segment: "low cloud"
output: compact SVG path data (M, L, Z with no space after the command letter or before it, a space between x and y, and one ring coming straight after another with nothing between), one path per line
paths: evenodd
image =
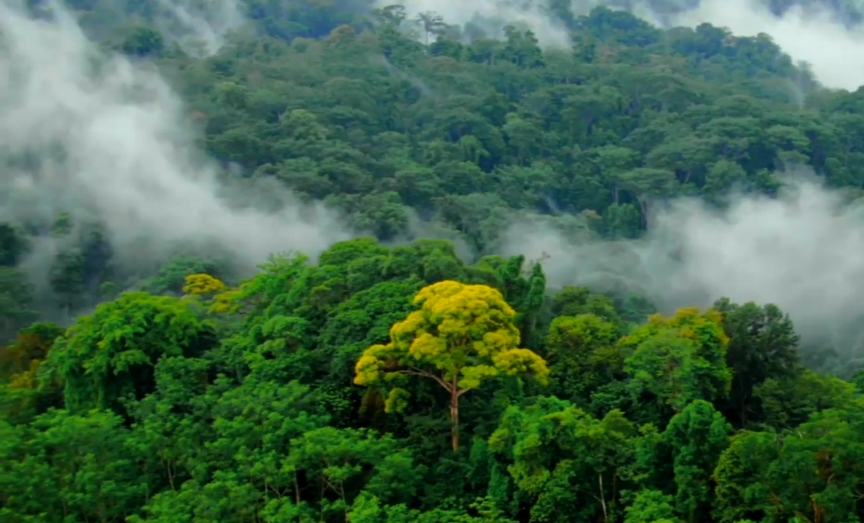
M189 0L157 0L161 11L155 18L155 22L163 34L173 41L177 41L186 53L195 56L210 56L216 54L224 44L228 33L241 27L245 21L245 16L237 0L208 0L202 3Z
M776 198L745 194L731 198L727 209L718 210L697 199L678 199L658 210L652 219L652 230L639 241L605 242L565 238L553 228L515 224L506 235L505 253L521 252L534 260L549 255L543 262L551 285L584 284L596 287L644 293L667 312L683 306L708 306L722 296L737 302L774 303L790 314L808 344L858 345L864 311L864 205L848 202L842 193L825 188L814 177L798 173L784 177L786 183Z
M5 163L0 185L0 219L47 219L65 210L80 220L98 217L105 225L118 259L128 262L159 256L175 244L219 244L248 266L265 260L267 253L297 249L315 256L334 242L351 236L336 214L318 205L301 205L291 195L274 186L266 189L271 205L280 204L273 212L261 210L261 205L239 206L225 199L220 169L194 146L195 134L186 117L187 109L154 68L132 63L121 56L99 54L68 12L54 6L50 19L34 19L11 0L0 1L0 161Z
M400 1L378 0L374 7L382 8L395 3L405 6L405 10L409 20L415 20L418 13L433 12L441 16L445 23L458 25L473 24L492 37L503 37L503 28L509 24L532 29L541 45L556 47L566 47L570 45L570 39L563 25L552 16L546 6L541 2L517 2L510 0L404 0Z
M703 23L729 28L735 36L755 36L761 33L767 34L788 54L795 60L809 63L818 80L827 87L854 90L864 84L864 65L858 64L855 57L864 55L864 25L850 26L840 19L839 13L824 6L811 6L794 5L778 17L769 10L768 3L760 0L703 0L695 7L665 18L667 25L693 27ZM660 17L640 3L633 12L652 22L659 23Z
M854 90L864 83L864 66L857 65L854 57L864 55L864 25L853 26L840 18L840 13L821 4L794 5L779 15L772 13L766 0L571 0L572 9L578 15L588 14L592 8L602 5L614 9L627 9L658 27L695 27L702 23L729 28L735 36L756 36L761 33L767 34L788 54L795 60L809 63L818 80L827 87ZM462 25L473 22L494 36L501 36L503 27L508 24L522 25L533 30L544 47L567 47L571 43L563 25L550 13L548 0L517 2L505 0L405 0L400 2L412 18L421 12L434 11L441 15L446 23ZM391 0L379 0L377 7L392 4Z

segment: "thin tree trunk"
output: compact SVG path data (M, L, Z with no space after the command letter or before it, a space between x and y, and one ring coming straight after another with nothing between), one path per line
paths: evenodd
M457 452L459 448L459 428L458 391L458 387L456 382L456 378L454 378L450 391L451 395L450 404L451 430L451 436L452 448L454 452Z
M600 493L600 497L603 513L603 519L604 523L608 522L608 516L607 507L605 499L604 489L602 477L602 472L598 476L598 481Z

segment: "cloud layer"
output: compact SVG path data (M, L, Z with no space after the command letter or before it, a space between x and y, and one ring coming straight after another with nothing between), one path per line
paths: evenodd
M574 241L564 238L549 227L528 229L518 223L509 231L507 252L523 252L530 258L539 259L544 252L550 256L544 263L551 285L584 284L610 288L617 287L642 292L668 311L684 306L707 306L720 297L728 297L736 302L774 303L790 315L809 344L831 344L851 351L850 345L858 345L864 311L864 206L847 204L841 194L824 188L811 177L798 176L787 177L787 184L777 198L748 195L732 198L730 207L723 211L711 209L697 199L679 199L657 212L652 221L654 227L644 239L631 242L610 242Z
M160 251L160 246L189 241L218 242L251 264L262 261L269 252L296 249L314 254L351 235L336 215L318 206L303 206L271 187L267 192L284 203L280 211L271 213L255 208L237 208L223 199L217 166L196 152L182 102L156 72L116 56L101 57L68 15L58 10L52 20L34 20L7 0L0 3L0 157L6 163L0 182L0 217L50 216L62 211L102 216L121 258L132 259ZM552 284L580 283L619 284L640 288L664 306L706 305L722 295L740 301L774 302L792 314L802 332L818 341L856 330L864 311L864 230L861 208L844 206L840 196L811 181L798 180L779 198L740 197L724 213L713 212L697 201L679 200L655 216L655 228L643 241L627 243L573 243L548 229L515 225L507 235L511 250L538 259L544 251L552 256L545 263ZM844 77L827 52L824 62L812 61L818 73L854 84L852 67ZM814 31L801 35L802 43L823 34ZM838 50L849 34L834 35ZM446 17L447 4L435 4Z
M238 209L221 197L217 166L196 151L183 104L156 71L119 57L99 55L68 13L55 8L51 20L32 19L9 0L0 3L0 160L6 163L0 184L0 217L50 216L64 210L78 215L93 214L103 218L118 254L132 260L156 252L163 246L179 242L219 242L250 264L263 261L269 252L297 249L314 255L348 234L334 214L320 207L295 204L290 195L268 190L288 203L278 212L270 213L252 208Z
M864 26L849 28L837 17L837 13L814 7L806 8L795 5L778 17L770 12L765 2L754 0L702 0L696 8L684 11L668 18L672 25L690 27L705 23L728 28L737 36L755 36L761 33L768 34L793 59L810 63L818 80L827 87L854 90L864 84L864 65L858 64L855 57L864 55ZM656 23L657 17L645 8L636 9L637 14Z
M695 27L702 23L728 28L737 36L753 36L763 33L769 34L779 46L795 60L809 62L819 81L828 87L854 90L864 84L864 65L858 66L855 57L864 55L864 25L851 28L838 19L837 13L826 8L793 6L778 17L769 10L767 0L675 0L663 2L666 8L662 14L647 0L572 0L573 9L578 14L586 14L593 8L601 4L615 9L627 6L638 16L659 26L674 26ZM570 40L561 25L553 23L545 6L548 1L518 2L502 0L404 0L407 12L414 14L426 11L438 12L447 23L462 24L478 21L478 17L492 22L482 24L486 30L497 32L508 23L525 24L534 31L543 46L567 46ZM379 0L379 7L390 4L392 0Z
M210 56L216 53L224 44L227 33L243 25L245 18L241 8L236 0L209 0L203 3L186 0L157 0L165 15L156 17L156 23L164 35L179 42L184 51L192 55Z

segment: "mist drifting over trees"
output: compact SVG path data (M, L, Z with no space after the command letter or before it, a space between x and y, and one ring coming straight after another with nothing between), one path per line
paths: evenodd
M864 114L861 13L854 2L665 1L377 2L364 0L3 2L0 7L0 392L2 396L0 514L9 522L265 523L852 522L861 519L864 327Z

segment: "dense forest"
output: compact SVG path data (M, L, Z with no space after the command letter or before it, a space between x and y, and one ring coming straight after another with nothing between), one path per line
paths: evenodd
M598 7L583 15L550 0L549 15L571 40L567 47L542 48L530 29L484 21L456 26L433 13L329 0L248 1L238 8L246 21L222 35L217 49L195 48L158 20L165 3L75 0L69 6L98 51L166 79L180 97L196 150L218 167L225 190L262 186L341 215L350 238L318 250L303 244L277 248L249 272L246 253L216 241L163 242L155 235L132 251L119 218L76 207L19 205L10 184L0 188L0 448L0 517L8 523L579 523L854 523L864 519L864 373L857 372L864 348L853 342L831 346L808 343L788 313L773 303L735 302L721 295L666 311L640 285L595 286L550 281L546 256L513 253L512 223L539 220L566 239L628 246L651 233L655 210L678 198L694 198L721 212L735 193L775 197L793 168L810 172L845 205L859 205L864 187L864 93L829 90L764 35L744 38L708 24L664 31L624 11ZM12 150L14 143L0 152L8 172L43 168L31 149ZM860 340L861 329L839 339Z

